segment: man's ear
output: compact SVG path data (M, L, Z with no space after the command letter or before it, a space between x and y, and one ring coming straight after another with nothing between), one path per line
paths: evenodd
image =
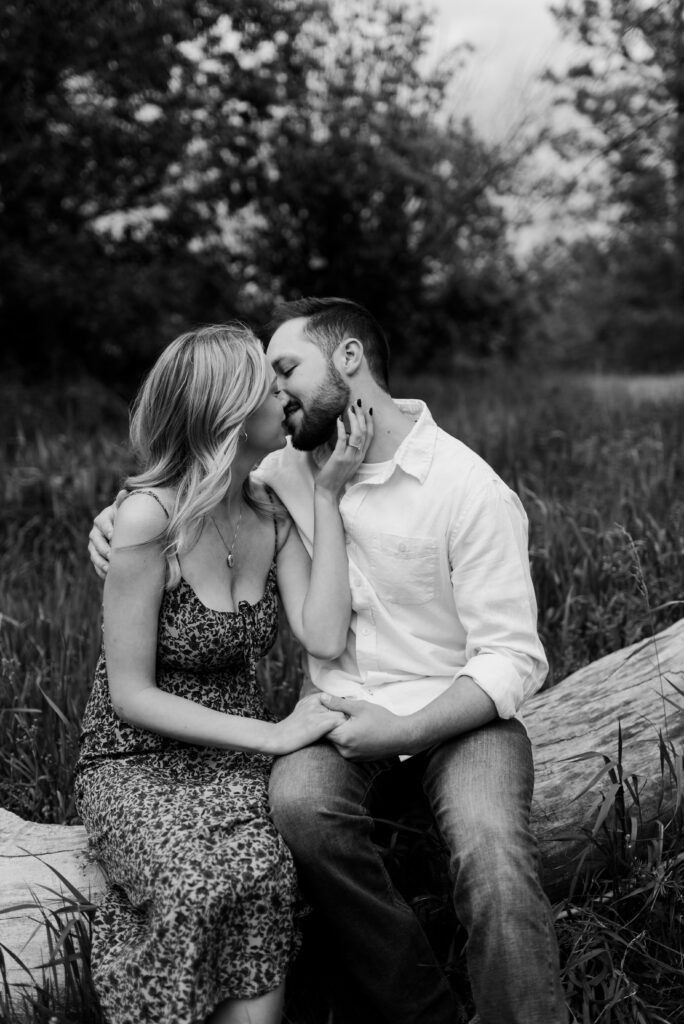
M349 337L339 344L333 355L333 363L338 371L348 376L353 375L360 369L364 356L363 343L358 339L353 337Z

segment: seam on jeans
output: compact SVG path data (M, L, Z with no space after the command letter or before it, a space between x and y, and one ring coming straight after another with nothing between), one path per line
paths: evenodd
M403 910L407 909L408 905L397 890L390 876L383 857L374 843L377 858L388 895L392 901L393 905ZM379 776L391 770L393 764L387 763L379 763L370 777L360 802L359 808L365 818L371 822L371 833L374 829L374 819L367 806L368 795L374 783Z
M557 946L557 941L554 937L552 942L551 930L553 926L551 919L551 911L549 907L545 915L547 944L547 957L548 975L550 990L550 1004L555 1010L555 1014L559 1024L563 1024L563 1020L567 1020L567 1005L565 1002L560 976L556 978L556 971L559 970L559 964L554 965L554 961L551 953L554 942ZM563 1006L558 1002L559 998L563 1001ZM560 989L560 995L557 994L556 988ZM545 893L543 894L544 901L546 899ZM557 985L553 982L555 978Z
M560 1024L567 1023L567 1007L561 982L557 972L558 964L554 965L552 950L554 943L558 946L551 915L551 908L545 893L537 870L535 875L537 895L543 905L546 904L546 911L543 916L543 924L546 938L547 974L549 989L549 1005L555 1014L554 1019ZM559 1003L554 978L557 982L562 1003Z
M549 1005L554 1015L554 1020L561 1024L567 1020L567 1008L561 983L558 975L559 963L554 964L552 953L553 946L557 944L551 909L548 899L544 891L539 873L540 869L541 853L530 823L531 805L534 789L534 763L532 745L527 731L522 723L518 723L526 735L532 767L531 789L527 813L527 827L533 842L533 846L536 853L535 861L534 882L538 899L544 912L542 922L545 934L547 976L549 988ZM556 989L556 982L560 993L560 998ZM559 997L563 1003L558 1003Z
M390 899L395 907L403 911L411 909L406 901L400 894L392 880L383 857L378 846L373 840L374 820L366 810L365 815L366 819L371 823L371 828L369 838L372 844L379 867L385 886L387 895Z
M391 770L391 765L386 763L377 764L373 773L369 778L360 800L360 804L364 810L364 812L367 816L372 817L369 813L366 805L368 796L373 785L380 775Z

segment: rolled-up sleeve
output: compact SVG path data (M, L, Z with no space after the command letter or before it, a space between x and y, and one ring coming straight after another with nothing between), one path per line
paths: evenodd
M465 664L454 677L469 676L485 691L495 704L499 718L509 718L515 715L525 699L540 688L548 672L548 664L537 631L537 607L529 566L527 517L519 499L502 481L493 476L475 491L456 522L450 526L449 547L452 586L457 614L466 633Z

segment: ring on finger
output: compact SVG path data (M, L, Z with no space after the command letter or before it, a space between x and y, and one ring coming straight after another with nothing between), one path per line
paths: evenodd
M362 446L359 444L355 444L348 440L347 445L347 446L353 448L357 450L360 450Z

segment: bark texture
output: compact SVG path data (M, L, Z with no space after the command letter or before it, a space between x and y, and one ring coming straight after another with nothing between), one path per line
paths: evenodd
M611 778L607 774L580 795L603 766L605 756L617 765L620 729L622 736L621 769L639 795L639 809L627 791L624 795L627 815L635 811L641 832L661 813L665 813L674 793L675 781L667 767L660 771L660 737L679 759L680 771L684 741L684 618L655 636L592 662L551 689L534 696L525 704L524 717L535 751L536 778L532 820L541 846L545 886L551 897L559 895L567 888L581 850L586 846L588 834L598 815L597 799L601 793L609 798Z
M11 812L0 808L0 952L3 956L5 973L10 986L30 984L32 974L39 982L42 974L41 967L49 962L51 953L46 919L52 923L50 933L78 917L77 896L59 876L63 876L81 895L84 902L95 901L105 888L105 879L97 865L88 858L85 830L78 826L45 825L26 821Z

